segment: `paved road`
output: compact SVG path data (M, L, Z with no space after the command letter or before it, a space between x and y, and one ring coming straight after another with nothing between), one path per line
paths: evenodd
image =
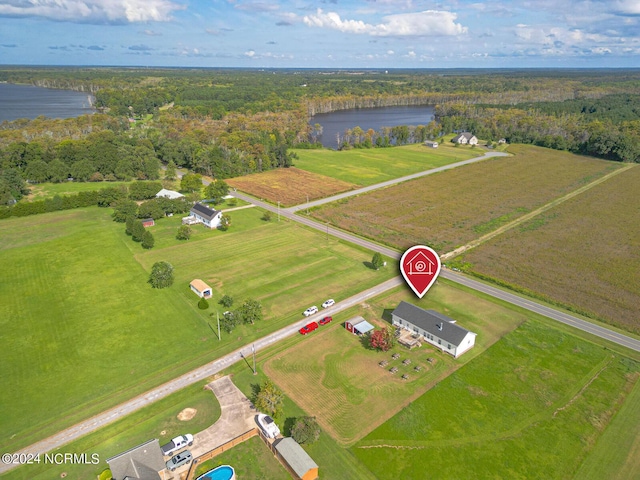
M346 192L332 196L287 208L286 210L293 212L310 208L338 200L394 185L410 180L470 164L485 160L493 157L510 156L502 152L489 152L481 156L466 160L453 163L439 167L379 183L358 189Z
M625 335L591 323L571 315L540 304L536 302L502 290L466 276L442 268L440 275L445 278L473 289L479 291L555 320L640 352L640 341ZM280 209L281 216L303 224L307 226L341 239L380 253L396 260L400 259L402 253L393 249L318 222L296 214L289 210ZM278 212L278 208L241 193L233 192L234 196L276 213Z

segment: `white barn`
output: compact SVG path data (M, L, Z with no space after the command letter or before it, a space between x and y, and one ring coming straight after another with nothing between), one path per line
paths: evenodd
M458 326L453 319L433 310L425 310L407 302L402 301L392 313L392 321L393 325L410 331L423 337L425 341L456 358L474 346L477 334Z

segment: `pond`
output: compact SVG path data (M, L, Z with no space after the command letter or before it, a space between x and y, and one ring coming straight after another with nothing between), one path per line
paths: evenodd
M434 119L434 106L400 106L356 109L343 110L312 116L309 122L312 127L317 123L322 126L322 133L318 138L324 147L334 149L338 147L337 136L343 137L345 130L358 126L366 132L370 128L377 131L384 127L392 127L402 125L426 125Z

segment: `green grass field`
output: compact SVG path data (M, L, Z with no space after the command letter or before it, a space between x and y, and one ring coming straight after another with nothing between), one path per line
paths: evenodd
M640 364L596 345L532 320L524 324L498 342L481 356L460 369L371 433L353 447L352 451L379 479L423 479L425 472L438 472L438 478L545 478L572 478L637 382L640 370ZM628 432L638 426L632 424L622 428Z
M156 231L159 246L147 252L124 234L124 225L111 221L110 209L89 208L7 220L0 221L0 271L11 280L0 283L0 326L6 346L3 357L0 429L0 445L12 450L25 446L134 396L302 317L301 313L311 302L319 304L330 296L338 300L383 281L395 273L392 268L374 271L365 266L372 254L287 222L261 222L262 212L255 208L232 212L233 225L228 232L200 230L194 239L182 243L172 238L180 219L160 219ZM222 293L233 295L239 305L248 296L263 301L266 320L254 326L242 326L218 342L208 311L197 310L197 298L187 286L194 277L211 282L217 294L212 307ZM147 283L150 268L157 259L174 262L176 281L172 288L154 291Z
M456 148L450 145L442 145L436 149L429 148L420 144L389 148L359 149L339 151L325 149L317 150L294 150L299 157L295 162L295 167L311 172L332 177L347 182L363 186L370 185L434 168L481 155L484 151L480 149L472 149Z
M95 479L98 474L108 467L106 459L156 437L162 445L179 434L188 433L194 434L211 426L220 416L220 406L214 394L209 390L203 389L203 384L197 384L179 391L112 424L65 446L55 451L65 453L87 453L89 458L93 454L98 454L100 462L95 465L72 464L56 465L42 463L22 466L1 476L4 480L48 480L61 477L64 472L68 480L80 480ZM178 415L184 408L194 408L197 412L191 420L179 420Z
M99 190L105 188L116 187L124 185L128 185L132 182L117 181L115 182L73 182L51 183L46 183L29 185L30 193L26 200L40 200L53 197L56 195L64 195L73 194L86 191Z
M339 314L330 325L304 338L296 345L272 356L264 365L265 372L299 405L303 405L315 415L323 428L342 444L352 444L462 365L482 353L491 344L526 320L526 316L477 297L451 285L441 282L430 290L429 295L419 302L404 286L368 301L365 306ZM348 333L342 326L343 322L356 314L363 316L372 323L381 327L388 326L390 313L401 300L417 303L424 308L433 308L454 318L464 327L478 333L478 342L470 352L456 359L425 343L422 347L409 350L399 344L386 354L365 348L360 338ZM393 376L387 370L395 365L399 371ZM386 359L390 364L383 369L377 364ZM398 353L401 359L391 360L392 353ZM402 365L405 359L411 360L411 365ZM402 380L402 374L408 374L408 380ZM413 369L417 366L421 367L419 373Z

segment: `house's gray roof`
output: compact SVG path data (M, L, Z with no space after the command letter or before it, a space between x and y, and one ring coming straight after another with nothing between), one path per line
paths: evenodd
M459 141L459 140L464 137L468 142L474 135L470 132L463 132L453 138L452 141L455 142Z
M319 467L300 445L291 437L286 437L279 440L275 443L275 448L281 455L296 474L298 477L302 477L310 470Z
M425 310L407 302L401 301L397 308L392 313L392 314L417 327L440 338L445 341L458 347L469 331L455 324L453 319L433 310ZM437 327L442 323L442 331Z
M204 205L200 203L196 203L191 209L191 213L196 213L200 216L208 220L212 220L219 212Z
M137 480L160 480L160 476L158 472L165 469L165 465L159 443L158 439L153 439L120 454L106 460L109 465L114 480L122 480L126 479Z

